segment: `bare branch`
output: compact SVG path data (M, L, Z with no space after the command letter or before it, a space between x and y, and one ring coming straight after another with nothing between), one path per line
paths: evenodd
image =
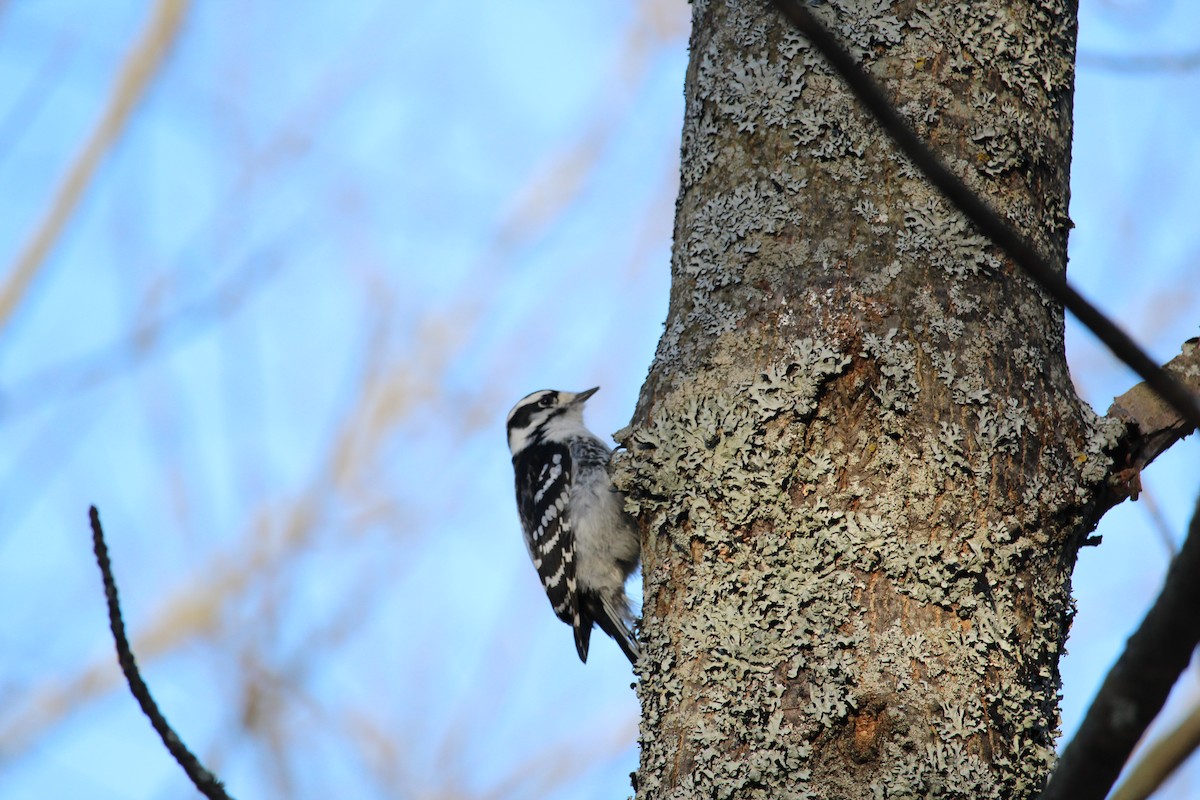
M1068 309L1122 361L1133 369L1160 396L1195 426L1200 426L1200 400L1153 361L1133 340L1067 283L1064 277L1021 235L988 206L986 202L945 166L940 159L917 135L893 107L878 85L862 68L857 61L816 18L800 0L772 0L775 4L822 54L898 147L939 191L984 234L1048 293Z
M69 54L78 44L71 34L63 34L38 71L15 100L10 102L0 121L0 159L8 157L15 151L14 143L26 130L52 95L52 86L57 81ZM4 7L0 6L0 15Z
M115 643L119 662L133 695L159 735L167 749L180 765L199 791L211 800L231 800L220 781L204 767L173 730L159 709L140 674L127 638L120 608L118 594L97 509L93 505L89 511L95 554L103 578L111 628Z
M1040 800L1103 800L1141 736L1160 710L1200 640L1200 583L1200 505L1198 501L1184 545L1170 566L1162 591L1107 676L1073 740L1064 751L1055 770Z
M120 136L131 113L160 67L176 38L188 5L187 0L161 0L145 32L126 60L104 113L53 199L48 210L22 251L0 290L0 328L8 321L69 220L101 161Z
M235 314L270 281L284 264L284 260L275 252L256 255L233 271L230 277L210 292L156 319L142 323L118 339L67 361L47 366L0 394L0 421L6 421L33 411L42 411L62 398L74 398L136 366L144 360L163 353L207 331L211 325Z
M1168 560L1174 557L1178 551L1178 546L1170 524L1155 497L1155 493L1151 491L1143 484L1142 486L1143 492L1140 498L1141 503L1149 519L1151 526L1160 540Z
M1175 443L1195 430L1197 426L1171 405L1165 402L1146 383L1139 383L1115 399L1106 416L1126 423L1128 432L1123 444L1124 462L1117 465L1122 471L1113 477L1119 485L1118 499L1137 494L1136 474ZM1200 393L1200 339L1192 339L1184 343L1181 353L1165 365L1164 369L1191 391Z
M1114 791L1109 800L1144 800L1152 795L1166 779L1170 777L1188 757L1200 747L1200 704L1196 704L1185 718L1172 730L1149 745L1144 754L1133 766L1126 778Z
M1126 55L1085 51L1078 54L1077 62L1080 67L1095 68L1110 71L1141 75L1162 73L1185 72L1200 68L1200 52L1177 54L1132 54Z

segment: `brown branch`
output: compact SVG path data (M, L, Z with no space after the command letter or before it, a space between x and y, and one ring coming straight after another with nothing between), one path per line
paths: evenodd
M856 97L899 148L938 190L986 236L1045 291L1069 310L1121 360L1136 372L1154 391L1194 424L1200 427L1200 399L1181 385L1148 356L1131 338L1067 283L1065 277L977 194L945 166L941 160L920 138L894 108L879 86L863 69L858 62L816 18L801 0L773 0L774 5L802 32L842 78Z
M127 638L114 577L97 509L93 505L89 511L95 555L102 574L111 628L120 665L134 697L169 751L201 793L212 800L231 800L220 781L204 767L173 730L158 707L140 674Z
M1170 691L1185 668L1200 639L1200 545L1200 505L1198 501L1184 545L1169 568L1163 589L1104 681L1073 740L1067 745L1040 800L1103 800L1144 732L1163 706Z
M64 398L73 399L153 357L167 352L208 331L209 326L233 315L262 289L285 263L276 252L256 255L235 269L227 280L208 293L156 319L140 324L119 339L96 348L88 353L46 367L0 393L0 421L8 421L34 411L41 412Z
M1077 55L1077 64L1082 67L1092 68L1139 75L1161 73L1186 72L1200 68L1200 52L1176 54L1120 54L1084 51Z
M1126 424L1126 433L1120 447L1115 454L1117 471L1110 480L1113 493L1109 504L1114 504L1127 497L1136 498L1140 487L1138 476L1141 470L1176 442L1193 432L1198 427L1172 406L1164 401L1144 383L1139 383L1115 399L1106 416ZM1167 363L1163 368L1191 391L1200 394L1200 339L1191 339L1184 343L1181 354Z
M176 38L188 4L188 0L161 0L148 27L125 61L104 114L58 189L45 215L24 247L0 290L0 329L8 321L68 222L104 157L121 134L135 105L142 97Z
M1200 747L1200 704L1196 704L1185 718L1172 730L1152 742L1130 770L1127 776L1111 795L1110 800L1144 800L1152 795L1167 778L1171 776L1188 757Z

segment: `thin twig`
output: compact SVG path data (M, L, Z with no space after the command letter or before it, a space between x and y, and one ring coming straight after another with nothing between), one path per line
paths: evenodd
M274 252L256 254L232 271L230 278L210 292L156 319L140 324L117 340L100 346L85 354L46 367L0 393L0 421L7 421L34 412L42 413L61 399L76 399L83 393L119 375L122 371L138 365L141 361L170 350L208 331L209 326L236 313L278 273L285 261Z
M211 800L231 800L220 781L200 763L171 727L158 707L140 674L127 638L120 608L117 589L97 509L93 506L89 510L96 559L101 571L105 589L111 630L115 642L119 663L133 695L170 753L180 765L199 791Z
M1200 52L1173 54L1120 54L1083 51L1077 55L1077 64L1082 67L1094 68L1140 76L1148 74L1181 73L1200 68Z
M879 87L854 58L799 0L771 0L810 41L825 58L901 150L940 192L1049 294L1068 309L1122 361L1130 367L1158 394L1194 425L1200 427L1200 401L1157 364L1126 334L1070 286L1062 275L1022 236L989 207L987 203L946 167L932 150L923 142L894 108Z
M189 0L160 0L150 23L124 64L101 120L96 125L30 239L22 249L0 291L0 330L6 325L73 214L103 159L122 133L132 112L162 65L181 28Z
M1073 740L1067 745L1040 800L1102 800L1115 782L1134 747L1162 707L1200 640L1200 544L1200 505L1198 501L1184 545L1169 568L1163 589L1104 681Z
M1142 491L1139 499L1150 520L1153 529L1163 547L1168 560L1172 558L1177 554L1178 549L1176 538L1171 529L1170 524L1155 498L1155 493L1149 490L1143 482Z
M1175 728L1161 736L1149 745L1138 761L1133 764L1126 777L1111 795L1110 800L1146 800L1200 747L1200 703L1196 703L1188 714Z

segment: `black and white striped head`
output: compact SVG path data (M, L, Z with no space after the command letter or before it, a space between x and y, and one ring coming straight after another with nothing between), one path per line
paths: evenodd
M511 453L515 456L529 446L546 442L561 441L587 432L582 416L584 402L598 391L599 386L582 392L576 393L548 390L542 390L531 393L517 403L507 415L507 434Z

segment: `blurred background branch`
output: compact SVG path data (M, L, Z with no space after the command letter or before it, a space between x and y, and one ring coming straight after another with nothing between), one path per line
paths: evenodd
M1151 74L1175 72L1184 72L1200 68L1200 53L1196 52L1176 54L1123 54L1081 51L1078 56L1077 61L1082 68L1099 69L1122 73L1137 74Z
M325 12L197 6L175 21L173 49L98 161L41 259L42 271L13 297L0 366L0 544L20 555L0 566L0 595L9 618L56 622L11 626L1 646L24 655L0 675L0 796L154 797L183 785L123 695L110 650L93 619L94 582L61 534L61 510L92 499L102 506L122 557L122 586L134 650L164 712L237 797L405 796L524 798L625 792L636 757L636 703L619 650L583 669L552 627L524 623L544 616L544 598L522 552L501 425L504 410L531 385L605 382L596 427L619 428L642 377L625 360L648 362L665 302L667 249L674 197L686 7L674 1L609 8L507 9L536 33L524 42L483 30L464 43L466 61L430 74L431 44L461 32L457 14L376 3ZM119 72L122 54L111 45L144 23L132 2L89 24L59 14L9 9L0 37L13 68L1 130L14 147L0 162L0 181L55 208L60 196L42 188L76 145L70 114L105 117L108 102L91 105L96 75ZM36 215L15 214L0 233L8 246L42 224ZM571 329L583 302L594 309L596 325L548 342L546 328ZM561 31L587 32L564 49ZM562 724L546 724L546 709L561 711Z
M138 42L133 46L112 90L106 109L67 174L40 223L35 228L0 289L0 331L4 328L71 217L101 162L122 133L133 110L158 72L180 31L188 6L187 0L159 0L147 28Z
M79 546L79 510L97 503L121 556L121 588L134 647L159 704L237 797L605 798L628 795L638 716L627 664L615 648L596 650L585 669L559 631L521 548L502 421L513 401L535 388L602 386L587 420L600 433L626 425L666 313L689 8L683 1L476 4L465 28L462 7L402 4L159 4L114 0L100 14L58 4L7 4L0 8L0 182L8 204L0 222L8 308L0 322L0 651L0 797L157 798L190 790L122 690L95 595L94 567ZM1169 359L1200 319L1193 276L1200 240L1179 210L1197 206L1192 110L1177 101L1194 73L1170 74L1170 85L1079 73L1072 277ZM1186 441L1146 470L1162 520L1148 528L1139 505L1116 508L1104 546L1083 554L1076 582L1080 598L1064 697L1067 731L1161 578L1167 550L1151 537L1179 538L1195 487L1196 448ZM153 38L156 54L20 291L17 271L110 114L123 76ZM1085 45L1097 51L1178 52L1189 44L1157 40L1187 28L1191 8L1137 30L1084 3ZM1101 409L1134 381L1074 332L1069 343L1081 393ZM1132 255L1149 270L1128 285Z
M1193 697L1191 710L1168 731L1156 738L1145 746L1140 756L1127 768L1125 776L1110 796L1111 800L1144 800L1154 794L1200 746L1200 705Z

